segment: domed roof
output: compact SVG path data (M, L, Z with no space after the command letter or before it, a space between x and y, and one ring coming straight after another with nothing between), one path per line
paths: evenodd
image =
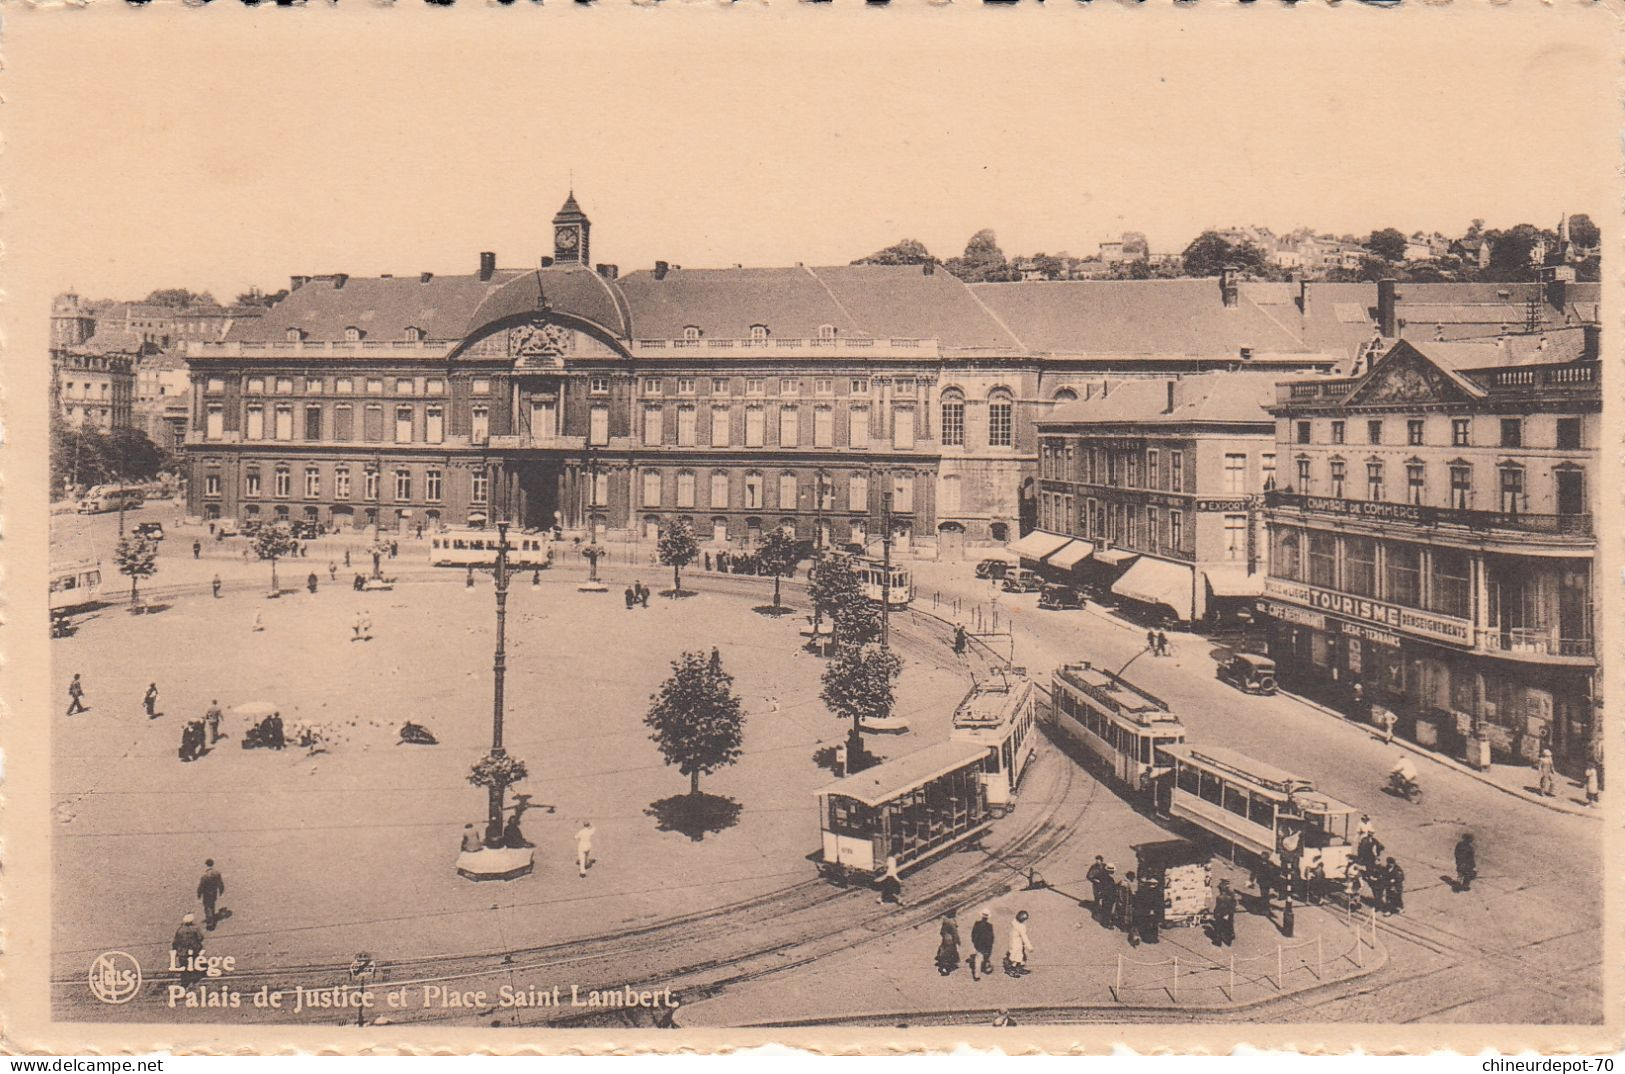
M483 300L470 318L463 338L472 338L492 323L527 314L553 312L593 323L619 339L625 340L631 337L631 319L625 300L616 284L584 266L570 265L523 272Z

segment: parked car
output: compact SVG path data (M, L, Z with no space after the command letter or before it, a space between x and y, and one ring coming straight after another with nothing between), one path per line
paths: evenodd
M1005 560L988 558L982 560L975 566L975 576L980 579L1002 580L1010 570L1014 569L1014 565Z
M1060 610L1085 608L1086 600L1076 588L1065 585L1045 585L1039 596L1038 607L1042 609Z
M1045 582L1034 572L1018 568L1009 571L1005 574L1001 587L1003 591L1013 593L1027 593L1040 592L1044 587Z
M154 540L160 541L166 538L162 524L156 521L146 521L136 525L134 529L135 534Z
M1277 693L1276 666L1272 659L1251 653L1237 653L1219 665L1217 673L1218 678L1248 693L1271 695Z

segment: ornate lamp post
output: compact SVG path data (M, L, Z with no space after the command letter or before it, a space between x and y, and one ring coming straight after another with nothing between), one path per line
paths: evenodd
M503 744L505 681L505 621L509 576L507 558L508 550L507 531L510 523L504 519L497 522L499 539L497 560L494 567L496 604L496 639L493 663L493 704L491 757L501 758L507 755ZM504 804L506 786L498 781L489 788L488 814L486 840L489 845L498 845L502 839Z

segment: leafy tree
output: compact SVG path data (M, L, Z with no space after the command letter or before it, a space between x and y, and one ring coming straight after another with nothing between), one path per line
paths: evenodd
M115 547L114 556L118 571L131 579L131 611L137 611L140 606L138 587L139 580L157 574L157 543L144 535L132 533L120 539Z
M289 292L286 288L270 293L262 292L256 287L237 295L234 301L237 306L262 306L269 307L286 298Z
M950 273L967 282L989 282L1009 280L1011 275L1007 259L998 245L995 232L991 229L982 229L974 234L968 242L962 256L949 259L944 265Z
M800 551L793 536L783 528L775 528L766 537L756 553L758 561L774 576L774 587L773 606L775 610L781 608L781 579L792 572L800 557Z
M1580 248L1587 249L1597 246L1601 240L1600 229L1587 214L1581 213L1569 217L1569 229L1571 241Z
M672 665L672 674L651 698L652 705L644 721L668 765L673 765L690 778L690 795L699 796L699 778L736 762L741 752L744 715L740 698L733 691L733 678L723 670L719 653L714 647L708 659L703 652L684 652Z
M861 724L864 720L883 720L891 715L895 701L894 686L902 667L900 659L887 648L873 644L857 646L843 646L824 671L820 697L835 716L852 721L848 739L848 768L853 772L869 766L869 759L862 743Z
M1485 235L1491 246L1490 262L1486 271L1489 278L1496 281L1517 281L1533 279L1536 275L1532 257L1537 243L1546 240L1548 251L1554 249L1555 236L1527 223L1522 223L1503 231L1490 231Z
M1244 272L1252 274L1268 274L1270 269L1268 255L1252 242L1232 243L1216 232L1210 230L1202 233L1187 246L1182 256L1186 276L1218 276L1226 265L1234 265Z
M252 537L252 547L258 558L270 561L272 590L273 595L280 592L277 570L277 560L292 553L298 544L293 536L289 525L284 521L261 526Z
M178 469L178 460L135 429L118 429L106 434L94 428L76 426L66 421L58 411L50 416L50 468L53 491L64 489L71 485L83 486L152 480L160 474Z
M195 305L215 305L215 300L209 292L193 292L184 288L165 288L151 291L144 301L151 304L175 308L183 308Z
M878 265L909 265L936 262L935 258L922 243L915 239L905 238L897 243L851 262L855 265L867 264Z
M842 646L861 646L879 637L881 626L879 609L865 597L862 587L846 559L838 556L826 556L816 562L810 574L809 595L814 604L815 619L820 622L826 617L832 619L835 642Z
M700 554L699 545L691 525L686 520L676 520L664 529L659 537L658 550L660 564L671 566L674 572L674 592L682 593L680 577L681 568L693 562Z
M1145 234L1135 231L1129 231L1122 234L1123 252L1126 258L1144 259L1149 256L1149 247Z
M1391 262L1403 262L1407 240L1406 236L1397 229L1390 227L1372 231L1364 244L1366 248L1379 257Z

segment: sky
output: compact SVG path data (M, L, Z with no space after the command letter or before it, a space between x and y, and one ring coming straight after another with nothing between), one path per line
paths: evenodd
M293 274L470 273L487 249L505 266L531 265L551 248L549 222L571 185L594 225L592 258L633 270L662 259L688 267L843 263L908 236L949 257L979 228L993 227L1006 253L1087 253L1127 228L1147 233L1153 250L1178 250L1205 226L1245 223L1363 233L1382 226L1460 233L1472 219L1553 226L1563 211L1605 212L1604 162L1617 152L1616 109L1598 89L1615 24L1602 10L1563 5L1533 12L1358 8L1136 10L1110 5L972 11L968 5L874 9L738 4L730 12L713 6L446 10L214 8L162 13L119 5L80 10L7 10L4 106L9 271L92 297L139 297L159 286L185 286L228 299L252 285L276 290Z

